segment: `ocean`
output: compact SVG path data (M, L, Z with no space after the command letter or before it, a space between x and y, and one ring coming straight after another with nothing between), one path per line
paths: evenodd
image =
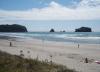
M100 32L33 32L19 33L2 33L1 31L0 36L17 37L15 38L26 39L30 39L34 38L42 40L51 41L63 42L70 43L78 43L93 44L100 44Z

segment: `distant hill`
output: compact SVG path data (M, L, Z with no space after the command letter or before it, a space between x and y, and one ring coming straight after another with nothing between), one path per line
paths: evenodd
M74 32L92 32L92 29L88 27L82 27L74 30L76 31Z
M27 32L27 28L24 26L16 24L11 25L5 24L7 25L0 25L0 32Z

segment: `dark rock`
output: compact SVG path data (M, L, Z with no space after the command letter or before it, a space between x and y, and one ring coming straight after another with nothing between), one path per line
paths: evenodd
M74 32L92 32L91 28L87 27L82 27L74 30L76 31Z
M62 32L66 32L64 29Z
M27 32L27 30L25 26L20 25L16 24L11 25L5 24L7 25L0 25L0 32Z
M64 29L63 31L59 31L62 32L66 32Z
M55 32L55 30L53 29L51 29L50 32Z

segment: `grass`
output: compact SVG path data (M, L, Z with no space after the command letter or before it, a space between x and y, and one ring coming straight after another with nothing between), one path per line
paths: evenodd
M0 51L0 72L77 72L74 70L69 69L62 65L60 65L53 63L51 64L50 62L40 61L37 59L29 59L23 58L19 56L15 55L11 55L7 53L3 52Z

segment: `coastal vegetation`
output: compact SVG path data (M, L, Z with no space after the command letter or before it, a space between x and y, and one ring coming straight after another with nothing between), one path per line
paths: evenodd
M21 25L15 24L10 25L6 24L7 25L0 25L0 32L27 32L27 28L26 27Z
M27 59L20 56L15 55L11 55L7 53L3 52L0 51L0 72L76 72L76 71L69 69L64 66L56 64L50 61L50 62L43 61L39 61L36 57L36 59Z

